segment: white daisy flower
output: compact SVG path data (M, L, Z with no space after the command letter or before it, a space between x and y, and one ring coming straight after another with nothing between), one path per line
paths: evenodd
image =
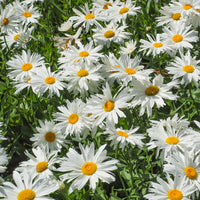
M35 74L36 68L44 64L44 57L42 57L38 54L36 53L32 53L32 55L30 50L26 51L22 51L22 55L17 55L9 61L6 63L12 71L11 72L10 71L8 75L10 79L22 80L23 81L25 77L30 77Z
M33 24L38 23L38 19L41 15L37 9L37 8L33 6L33 4L28 5L25 3L21 4L18 4L18 7L16 9L17 15L19 18L19 19L23 25L26 24L32 23Z
M195 9L196 12L194 14L190 15L189 20L190 24L191 24L196 28L200 26L200 3L198 7L196 8L198 9Z
M47 121L46 119L43 123L40 119L39 122L40 127L36 127L37 133L36 133L29 139L34 142L33 145L33 147L47 146L50 149L48 150L55 151L53 150L60 151L63 145L66 147L67 140L66 142L65 137L62 133L61 130L56 128L55 125L56 124L52 121Z
M62 63L66 63L67 65L70 63L75 63L73 62L80 63L85 63L89 65L93 63L99 62L97 61L102 57L103 57L102 53L98 53L102 48L102 46L93 47L93 41L91 41L84 46L84 45L80 43L76 44L78 45L78 48L74 46L70 45L69 44L69 49L62 52L62 54L64 57L59 58L59 62Z
M25 76L22 80L20 78L19 80L13 79L12 82L13 83L15 88L16 88L15 94L17 94L26 88L29 89L31 87L31 83L30 82L31 78L29 76Z
M119 149L120 147L123 151L126 145L127 147L127 144L136 145L137 145L140 147L142 147L144 143L142 141L145 137L144 138L143 134L136 134L137 130L138 132L139 127L133 128L135 129L131 128L128 130L126 130L121 127L119 128L115 128L115 124L108 121L107 120L106 126L106 130L102 133L105 134L109 134L108 138L106 138L106 140L111 141L110 145L115 147L113 147L115 150L119 143Z
M59 28L57 29L60 31L66 32L71 29L72 25L73 25L71 21L70 20L66 20L68 21L63 22Z
M167 182L162 179L159 177L157 177L157 182L159 183L151 182L152 186L149 190L149 194L144 195L144 199L145 198L149 200L189 200L189 196L196 191L196 188L192 185L186 185L182 177L180 177L176 175L174 179L174 180L170 178L169 174L166 174Z
M97 125L101 124L104 120L105 119L115 123L118 123L118 118L121 117L125 117L125 114L119 109L127 108L128 104L127 102L130 100L131 96L128 94L126 89L123 90L115 94L113 98L111 91L111 90L108 84L109 83L106 83L106 87L103 88L103 94L99 94L93 95L91 97L88 101L87 110L88 108L89 113L92 113L92 117L97 119L95 121L96 125Z
M43 146L41 147L33 148L32 151L34 155L31 154L27 151L25 151L25 155L29 158L29 160L21 162L19 166L16 170L18 171L22 171L23 172L25 170L33 175L35 175L36 174L38 178L49 179L50 181L52 176L53 178L53 171L57 170L56 169L56 168L54 165L54 164L59 163L59 159L57 156L58 151L53 151L49 152L49 149Z
M171 23L184 23L188 20L187 19L186 17L182 15L181 10L181 8L178 8L172 4L164 6L158 11L163 15L159 17L156 17L157 22L158 22L157 26L161 26Z
M77 64L69 65L67 68L66 66L64 72L65 76L65 80L68 82L67 87L68 90L76 95L80 92L81 96L86 96L84 95L90 93L98 92L98 89L99 83L103 81L104 79L100 74L99 72L102 67L102 65L97 63L97 64L88 65L84 64Z
M125 47L121 46L120 49L120 54L132 54L132 53L136 48L136 46L137 42L132 40L125 42Z
M54 199L48 196L49 194L54 192L58 189L58 185L56 185L53 183L49 183L48 180L42 179L36 179L35 175L32 174L25 171L24 172L20 174L16 171L14 171L13 174L13 178L16 184L16 185L10 182L4 182L3 184L3 188L5 192L6 195L5 200L22 200L26 199L35 200L52 200Z
M109 77L110 79L114 78L116 80L121 83L121 82L125 85L127 85L130 81L134 81L136 79L141 81L149 79L149 74L153 72L153 70L152 69L148 69L144 70L144 66L142 65L140 65L141 59L138 57L133 58L135 59L131 59L130 56L126 55L127 54L122 54L118 60L117 59L116 65L113 66L113 71L117 71L117 73L111 73Z
M196 60L196 56L194 57L191 56L190 51L186 51L188 52L184 55L184 54L180 52L180 57L176 56L174 61L170 63L168 67L165 68L170 72L168 73L173 75L173 80L178 79L182 77L181 83L182 85L186 85L189 83L193 82L197 88L199 86L198 82L200 79L200 64L199 66L200 60Z
M153 54L154 58L157 55L161 54L159 53L169 52L171 49L169 45L167 45L167 43L161 39L161 35L159 34L156 35L156 38L154 38L154 37L147 34L146 37L147 35L148 40L141 39L140 42L141 43L140 48L142 48L138 51L144 51L144 55L145 53L148 57L148 55Z
M97 25L95 26L100 26L99 22L97 21L105 21L105 16L100 15L99 9L98 11L95 7L93 7L92 10L90 10L87 3L86 2L84 8L80 8L82 12L74 8L73 9L73 10L76 14L76 16L73 16L68 19L73 22L73 27L75 27L76 28L77 26L82 25L86 32L86 34L89 30L90 26ZM75 25L74 23L75 20Z
M5 148L0 148L0 173L4 173L7 167L4 165L8 164L8 157L4 149Z
M66 86L66 85L63 81L64 77L63 76L63 72L51 72L51 71L50 67L46 68L45 65L41 65L43 66L37 69L36 68L36 73L31 76L30 84L33 89L34 92L40 96L44 94L47 90L48 92L48 97L52 98L52 97L55 93L59 98L60 96L60 90L63 90Z
M174 87L178 83L173 81L166 84L163 84L163 79L162 75L159 74L154 78L152 82L147 80L142 82L138 81L134 81L134 87L130 89L130 92L134 98L131 102L131 107L136 107L134 106L140 105L141 107L140 112L140 116L144 114L145 110L147 110L147 115L150 116L152 115L152 108L154 107L155 103L158 109L161 107L165 106L165 103L163 99L176 100L177 96L173 94L169 90Z
M116 6L112 7L113 16L113 20L116 22L121 22L121 20L124 24L125 23L127 16L135 16L137 13L141 8L140 6L136 7L134 4L135 2L131 0L126 0L128 1L122 2L120 6Z
M83 100L77 99L76 99L71 102L68 99L66 102L67 106L62 106L58 107L59 112L53 114L55 121L58 121L58 124L56 124L56 128L60 129L64 132L65 136L70 135L75 135L78 139L82 134L85 138L86 137L90 129L91 123L91 121L89 117L88 118L88 113L89 113L84 102L81 101Z
M65 172L65 174L61 175L60 178L65 181L66 179L69 182L73 181L69 189L69 193L71 193L76 189L81 190L88 181L90 182L89 186L93 191L94 192L96 188L96 183L97 183L99 179L103 182L109 183L115 181L115 179L111 172L112 171L117 169L118 168L114 165L119 161L114 159L110 160L106 160L110 158L106 155L107 151L105 150L104 150L106 145L101 146L95 154L94 144L93 142L90 146L86 146L85 149L80 143L79 145L80 151L81 149L81 154L80 154L74 150L75 149L70 148L68 154L67 152L67 157L62 159L60 168L58 168L58 171Z
M96 29L92 29L94 33L93 37L95 42L101 45L107 45L105 46L110 47L111 42L117 43L118 44L122 44L126 38L127 40L131 34L132 33L129 33L124 31L127 26L125 25L120 26L115 23L112 20L105 28L101 26Z
M194 144L193 139L197 134L197 132L186 126L189 124L186 124L182 123L186 120L179 119L181 120L171 122L171 121L176 118L172 118L172 120L167 119L164 123L161 119L161 124L157 123L157 125L154 123L152 127L148 129L147 130L148 134L151 139L149 143L147 143L148 149L158 148L157 149L157 153L156 157L158 157L160 151L162 151L162 158L160 159L165 160L169 155L170 157L173 153L178 151L183 152L187 149L189 149L188 150L192 148Z
M192 42L197 42L199 38L198 38L197 34L198 32L194 30L191 30L191 26L181 23L182 24L171 23L170 22L169 27L164 27L162 37L167 44L168 45L176 52L178 50L182 52L183 52L183 48L193 48Z
M169 163L164 165L164 171L168 173L176 175L175 174L177 173L184 177L184 181L186 185L195 185L199 191L200 189L200 162L199 155L195 155L194 151L187 151L187 149L185 149L184 154L180 153L181 152L176 152L166 159L166 161Z

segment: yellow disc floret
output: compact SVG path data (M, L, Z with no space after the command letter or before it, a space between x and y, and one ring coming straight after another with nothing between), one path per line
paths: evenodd
M7 25L9 22L8 18L4 17L3 22L4 25Z
M126 68L125 71L127 74L131 75L136 74L136 71L134 69L130 68Z
M151 86L147 88L146 87L145 94L148 96L153 96L157 94L159 92L159 88L156 86Z
M28 63L26 63L21 66L21 67L23 71L30 71L28 70L32 69L33 65L32 67L32 64Z
M129 136L126 132L122 131L117 131L117 134L122 137L126 137L127 138Z
M188 10L192 8L192 5L188 4L185 4L183 7L184 10Z
M24 12L23 14L26 18L31 17L31 13L29 12Z
M173 136L169 137L168 137L165 142L171 145L173 145L179 143L179 139L177 137Z
M115 32L111 30L109 30L105 32L104 35L105 38L111 38L115 36Z
M176 20L180 20L181 16L181 13L175 13L172 15L172 19L178 21Z
M130 8L124 7L120 9L119 14L121 15L128 12L130 10L128 9Z
M108 9L108 6L111 6L112 8L112 4L110 3L106 3L103 8L104 9Z
M45 79L45 83L50 84L54 84L55 82L55 78L51 76L46 78Z
M87 14L87 16L86 14L84 18L88 20L89 19L94 19L95 17L95 15L93 14Z
M83 69L82 69L77 72L77 76L82 77L88 76L88 74L89 74L87 70Z
M114 102L109 100L109 101L106 102L103 107L105 112L109 112L113 110L115 106L115 103Z
M154 43L153 45L155 48L159 48L163 46L163 44L158 42L159 43Z
M51 132L47 132L45 135L45 137L46 141L50 142L54 142L56 137L55 134L56 133L54 133L50 131Z
M44 161L40 162L36 165L36 170L39 174L40 173L44 171L48 168L48 163Z
M188 73L193 73L195 69L194 67L190 65L187 65L183 67L183 71L187 72Z
M18 193L17 200L33 200L36 196L35 192L33 190L29 189L26 189L22 190L22 191Z
M18 34L14 36L14 40L18 40L18 39L20 35L21 34Z
M172 37L173 42L178 43L182 41L183 40L183 36L179 34L177 34Z
M81 168L82 173L86 175L91 175L95 173L97 169L97 165L95 163L91 162L88 162L84 164Z
M167 195L169 196L167 197L171 200L181 200L183 197L183 195L181 191L176 189L171 189L173 190L169 190Z
M89 56L89 52L85 51L81 51L79 54L80 57L85 57Z
M190 179L196 179L198 175L197 170L196 172L195 168L189 166L184 169L184 170L186 174L186 176Z
M77 123L78 119L79 121L79 117L76 113L72 113L68 118L68 122L71 124L73 124Z

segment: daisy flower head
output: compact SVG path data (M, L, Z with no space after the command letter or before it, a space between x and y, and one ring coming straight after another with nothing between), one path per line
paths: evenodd
M198 87L198 82L200 79L200 64L199 66L200 60L196 60L196 56L194 57L191 56L190 51L186 51L188 52L184 55L181 51L180 53L180 57L178 56L175 57L174 61L170 63L168 67L166 69L168 70L169 74L172 74L173 76L173 80L177 79L182 78L182 79L180 83L185 86L190 83L193 82L196 87Z
M37 133L34 134L32 138L29 139L32 141L33 141L33 145L34 149L36 147L46 146L48 147L50 151L57 151L59 152L61 150L62 146L66 146L65 136L62 134L61 130L55 127L55 124L53 120L49 121L45 120L43 123L40 119L39 121L39 127L36 127Z
M133 52L136 48L136 46L137 42L132 40L125 42L125 47L121 46L120 49L120 53L123 54L132 54Z
M86 2L84 8L80 8L82 12L74 8L73 9L73 10L76 14L76 16L73 16L68 19L71 21L72 21L73 25L75 28L79 26L81 24L87 34L88 30L89 31L90 26L92 26L94 25L98 27L100 25L98 21L105 21L105 16L100 15L100 14L99 10L94 7L91 9L89 9L88 5Z
M183 179L184 178L177 175L176 175L174 179L170 178L169 174L166 174L166 177L167 181L165 181L159 177L157 177L157 182L159 183L151 182L152 187L149 190L149 194L144 195L144 199L145 198L149 200L172 200L189 200L189 196L196 191L196 187L195 189L194 185L186 185Z
M126 21L127 16L133 16L137 15L137 12L140 11L141 7L138 6L138 7L134 5L135 2L131 0L127 0L127 1L121 3L121 5L112 7L113 16L113 20L116 22L121 22L121 20L124 24Z
M26 88L26 89L30 89L31 85L30 80L32 79L28 76L26 76L22 79L18 79L20 80L13 79L12 82L13 83L16 90L15 89L15 94L17 94L22 91Z
M33 4L28 5L27 3L21 3L23 4L18 4L18 7L16 9L17 15L19 19L22 24L22 25L31 23L32 24L38 23L38 19L41 15L37 9Z
M153 54L154 58L157 54L158 55L165 52L169 52L171 49L169 45L167 45L167 43L162 39L160 34L157 34L155 39L154 37L147 34L146 37L147 35L148 40L141 39L140 41L141 45L140 48L142 48L138 51L144 51L144 55L145 53L148 57L148 55Z
M97 63L101 57L103 57L102 53L98 53L102 48L102 46L100 45L96 47L93 46L93 41L90 41L90 42L85 45L84 45L81 43L77 43L77 47L73 45L69 45L69 49L66 49L66 50L62 52L63 57L59 58L59 62L62 64L68 63L72 64L77 63L85 63L89 65L93 63Z
M17 184L14 184L10 182L4 182L3 184L3 188L5 192L6 195L5 200L15 200L13 199L22 200L26 199L35 200L52 200L54 199L48 196L51 193L55 192L59 187L53 183L50 183L48 180L44 179L40 179L36 178L36 176L26 171L24 171L21 173L15 171L13 172L13 176L14 182Z
M105 27L101 27L103 26L96 28L98 29L93 29L94 34L93 36L95 43L103 45L107 45L105 46L110 47L111 42L117 43L118 44L122 44L126 38L127 40L131 34L132 33L125 32L124 30L128 27L125 25L120 26L115 23L112 21Z
M80 135L83 135L85 137L86 137L89 131L91 126L91 121L89 116L88 118L88 110L86 109L86 105L83 101L79 99L76 99L71 102L68 99L66 102L67 105L58 107L59 112L54 113L53 115L55 119L58 123L56 124L56 128L61 129L64 133L65 136L70 135L76 134L74 135L78 138L80 138Z
M182 12L181 14L181 8L178 8L172 4L168 5L170 6L166 5L168 6L163 6L159 12L163 15L161 16L156 18L157 22L158 22L157 26L161 26L166 25L170 23L185 23L187 20L186 16L183 16Z
M82 97L89 93L97 93L98 91L98 89L99 83L103 81L105 79L100 75L100 71L102 67L102 65L98 63L96 64L87 65L83 63L82 64L77 63L77 64L70 65L64 69L65 79L68 82L67 87L68 90L76 95L80 93Z
M117 124L118 122L118 118L121 117L125 117L125 114L120 110L127 107L128 105L128 101L129 101L131 97L128 93L126 89L121 90L114 95L114 98L112 95L110 87L108 83L106 83L106 87L103 88L103 94L98 94L90 96L92 97L88 100L88 104L87 106L89 113L92 113L92 117L97 119L95 121L96 125L97 125L101 124L104 120L104 119L108 120Z
M15 15L14 11L9 7L11 6L7 6L3 9L0 5L0 27L1 33L7 33L9 32L7 31L14 30L16 26L19 21Z
M60 176L60 177L63 181L68 180L68 183L69 182L73 181L69 189L69 193L71 193L76 189L81 190L88 181L89 181L89 186L93 191L94 192L96 188L96 185L99 180L99 179L103 182L109 183L115 181L115 177L113 175L111 171L115 170L118 168L114 165L118 163L118 160L113 159L109 159L110 157L106 156L107 152L105 149L106 145L101 146L95 154L95 147L93 142L90 146L86 146L85 149L80 143L79 145L80 151L81 149L81 154L80 154L74 150L75 149L70 148L68 153L67 153L66 157L61 160L60 168L58 168L58 171L66 173Z
M70 20L66 20L68 21L63 22L59 28L57 29L60 31L66 32L71 29L72 25L73 25L71 21Z
M0 173L4 173L7 167L4 165L8 164L8 157L5 150L3 149L5 148L0 148Z
M78 38L80 37L82 30L81 26L77 31L76 34L72 35L68 34L65 34L65 37L57 37L59 36L54 37L54 39L57 43L54 45L57 46L62 50L70 48L68 47L74 45L76 45L74 46L78 45L78 42L81 46L80 42L82 40Z
M176 152L166 159L168 163L164 165L164 171L168 173L173 174L177 173L184 177L184 181L186 185L192 185L196 186L197 189L200 190L200 163L199 156L195 156L195 155L194 151L189 151L185 150L184 153Z
M137 130L138 132L139 127L133 128L128 129L130 130L125 130L121 127L119 128L115 128L115 124L108 121L106 123L106 129L103 133L103 134L107 134L109 135L107 139L107 140L112 142L110 144L115 150L119 143L119 149L120 147L123 151L127 144L136 145L140 147L142 147L144 143L142 141L145 137L141 134L136 134Z
M163 99L176 100L177 96L175 95L170 91L169 90L174 87L178 83L175 81L173 81L169 83L165 84L163 83L164 79L163 79L162 75L158 74L153 80L153 81L148 80L140 81L136 81L134 82L134 86L130 90L131 95L135 98L131 101L131 107L136 107L134 106L140 105L141 107L140 112L140 116L144 114L145 110L147 110L147 114L148 116L152 116L152 108L156 105L158 109L161 107L165 106L165 103Z
M115 78L114 79L121 83L121 82L125 85L126 85L130 82L136 80L134 79L140 80L140 81L149 79L149 74L153 72L153 70L152 69L148 69L144 70L144 66L142 65L140 65L141 60L137 55L135 58L131 59L129 55L125 54L122 54L118 60L116 61L116 65L115 65L112 67L114 72L117 72L115 73L111 73L109 77L111 79Z
M158 148L157 149L157 153L156 157L158 157L160 151L162 151L162 158L160 159L164 160L168 157L172 155L173 153L178 151L183 152L184 152L186 148L188 151L194 146L194 142L193 140L197 135L196 131L195 131L191 128L187 127L187 125L183 123L186 120L179 120L174 123L172 120L166 120L165 123L162 119L160 123L161 124L157 123L157 125L153 124L151 128L147 129L147 133L148 133L150 138L150 142L148 144L147 142L148 149Z
M49 179L49 180L54 176L52 172L56 170L56 168L54 165L57 163L59 163L59 160L57 156L58 151L52 151L50 152L48 148L45 146L40 146L42 147L33 148L32 151L34 155L30 154L27 150L25 153L25 154L29 159L29 160L21 162L18 168L17 167L17 171L21 171L23 172L25 170L29 173L33 175L35 174L40 178Z
M184 48L190 49L193 48L192 42L197 42L198 40L197 31L193 30L191 30L191 26L189 26L183 23L180 24L170 23L168 27L164 27L162 37L167 44L168 45L171 47L174 52L175 52L178 50L182 52Z
M48 91L48 97L52 98L52 97L54 94L60 97L60 90L63 90L66 86L64 82L63 81L64 78L62 72L51 72L51 71L50 67L46 68L47 67L43 64L40 68L37 69L35 74L32 75L30 82L32 88L35 93L39 95L38 96L44 95L44 93Z
M36 72L36 68L37 68L43 64L44 64L44 57L43 57L36 53L32 53L32 55L30 50L27 51L27 52L23 50L22 53L22 55L17 55L6 63L9 67L8 69L12 70L8 75L10 79L22 80L23 81L25 77L32 77Z

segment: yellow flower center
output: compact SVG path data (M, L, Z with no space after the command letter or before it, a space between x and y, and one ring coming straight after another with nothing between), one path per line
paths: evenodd
M45 82L48 84L54 84L55 82L55 78L50 76L50 77L45 78Z
M199 12L200 12L200 9L194 9Z
M109 30L105 32L104 35L105 38L111 38L115 36L115 32L111 30Z
M88 162L84 164L81 168L82 173L86 175L91 175L95 173L97 169L97 165L95 163L91 162Z
M71 124L75 124L79 119L79 117L76 113L72 113L68 118L68 122Z
M117 134L122 137L128 137L129 136L126 132L122 131L117 131Z
M173 136L169 137L168 137L165 142L171 145L177 144L179 141L179 139L177 137Z
M110 3L106 3L103 8L104 9L108 9L108 6L112 6L112 4Z
M31 78L29 78L28 80L27 78L27 83L30 84L32 84L30 82Z
M9 23L8 17L7 19L6 16L3 20L3 24L6 25Z
M130 68L126 68L125 71L127 74L131 75L136 74L136 71L134 69Z
M194 72L195 68L194 67L190 65L187 65L183 67L183 70L188 73L190 73Z
M105 112L109 112L113 110L115 106L115 103L112 101L107 101L104 105L103 107Z
M189 166L184 169L184 170L186 174L186 176L190 179L196 179L198 174L197 175L197 171L192 167Z
M147 88L146 87L145 94L148 96L153 96L157 94L159 92L159 88L156 86L151 86Z
M120 9L119 14L121 15L128 12L130 10L128 9L130 8L124 7Z
M39 162L36 166L36 170L39 174L40 173L44 171L48 168L48 163L44 161L43 162Z
M181 191L176 189L171 189L173 190L169 190L167 195L169 196L167 197L171 200L181 200L183 197L183 195Z
M33 65L32 67L32 64L28 63L24 63L26 64L23 64L21 68L22 68L23 71L30 71L28 70L32 69Z
M24 12L23 14L26 18L31 17L31 13L29 12Z
M82 77L88 76L88 74L89 74L87 70L83 69L82 69L77 72L77 76Z
M89 52L85 51L81 51L79 54L80 57L85 57L89 56Z
M91 14L87 14L87 16L86 14L84 18L88 20L89 19L94 19L95 17L95 15Z
M192 8L192 5L188 4L185 4L183 7L184 10L188 10Z
M14 40L18 40L18 39L20 35L21 34L18 34L14 36Z
M182 41L183 40L183 36L179 34L177 34L172 37L173 42L178 43Z
M51 132L47 132L45 135L45 137L46 141L51 142L55 141L56 135L55 137L55 133Z
M36 196L35 192L33 190L29 189L26 189L22 190L22 191L18 193L17 200L33 200Z
M175 13L172 15L172 19L175 20L179 20L181 17L181 13Z
M152 45L156 48L159 48L163 46L163 44L161 43L155 43Z

